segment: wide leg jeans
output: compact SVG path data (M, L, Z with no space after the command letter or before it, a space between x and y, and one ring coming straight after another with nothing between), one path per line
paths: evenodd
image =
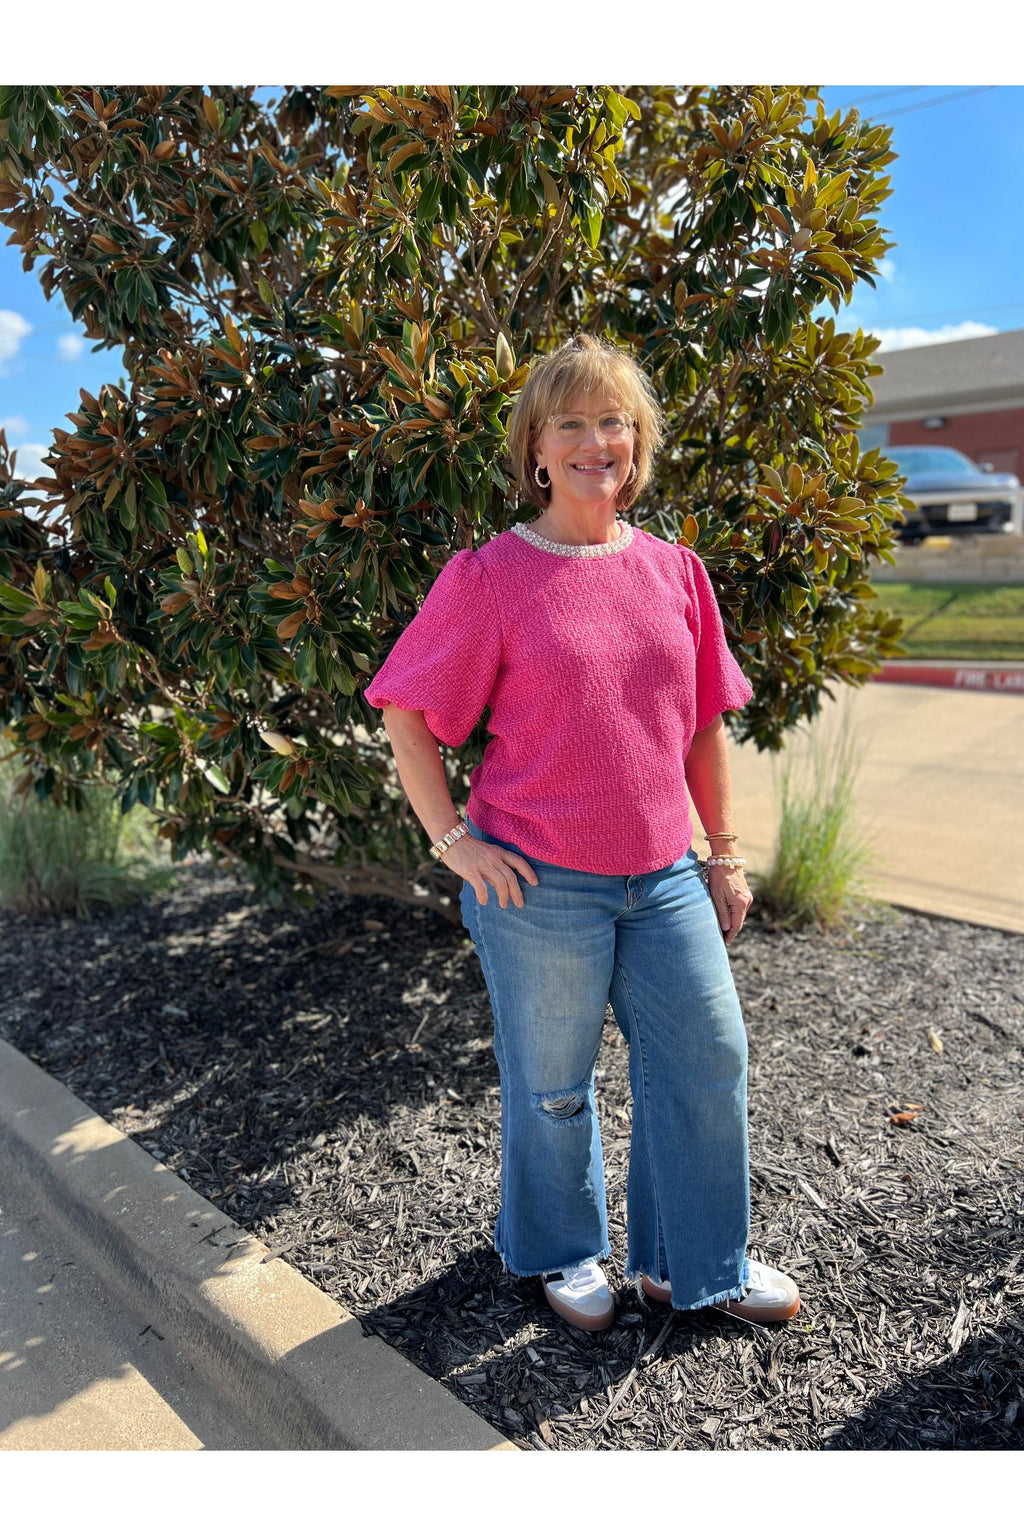
M540 1275L609 1255L604 1169L594 1090L594 1074L608 1001L628 1045L633 1111L627 1194L628 1279L644 1275L671 1285L673 1306L692 1309L741 1295L748 1271L749 1191L746 1096L747 1040L720 926L693 850L668 867L640 875L604 876L546 863L468 823L473 836L522 854L539 878L536 887L519 877L525 905L500 907L493 887L482 905L468 881L462 882L462 914L480 959L492 1006L501 1089L502 1158L500 1208L493 1241L507 1269L518 1275Z

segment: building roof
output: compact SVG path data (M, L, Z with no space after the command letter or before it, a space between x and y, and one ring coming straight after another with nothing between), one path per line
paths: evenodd
M884 367L884 373L870 381L875 403L865 413L865 420L893 420L931 413L951 414L959 409L978 410L987 407L995 409L1024 404L1024 328L958 341L932 344L874 355Z

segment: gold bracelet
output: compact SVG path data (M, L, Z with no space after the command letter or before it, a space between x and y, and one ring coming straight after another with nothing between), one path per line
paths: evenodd
M462 837L469 834L469 829L464 820L460 822L428 849L430 853L435 859L440 859L450 846Z

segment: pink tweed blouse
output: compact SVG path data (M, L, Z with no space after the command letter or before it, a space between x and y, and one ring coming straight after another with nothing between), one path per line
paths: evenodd
M369 705L422 710L432 734L450 747L463 743L487 705L489 739L481 764L472 771L467 814L478 827L538 860L596 874L637 875L663 868L686 854L693 837L684 765L694 733L751 699L752 691L728 648L713 588L701 561L690 550L623 523L623 535L591 556L556 553L511 528L476 549L457 552L440 572L418 612L364 692Z

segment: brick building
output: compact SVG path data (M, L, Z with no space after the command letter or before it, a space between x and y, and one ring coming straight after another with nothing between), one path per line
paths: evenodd
M860 439L865 448L880 445L942 445L959 449L976 462L988 464L996 471L1016 474L1024 481L1024 328L955 342L939 343L875 355L885 372L872 381L874 404L864 415Z

